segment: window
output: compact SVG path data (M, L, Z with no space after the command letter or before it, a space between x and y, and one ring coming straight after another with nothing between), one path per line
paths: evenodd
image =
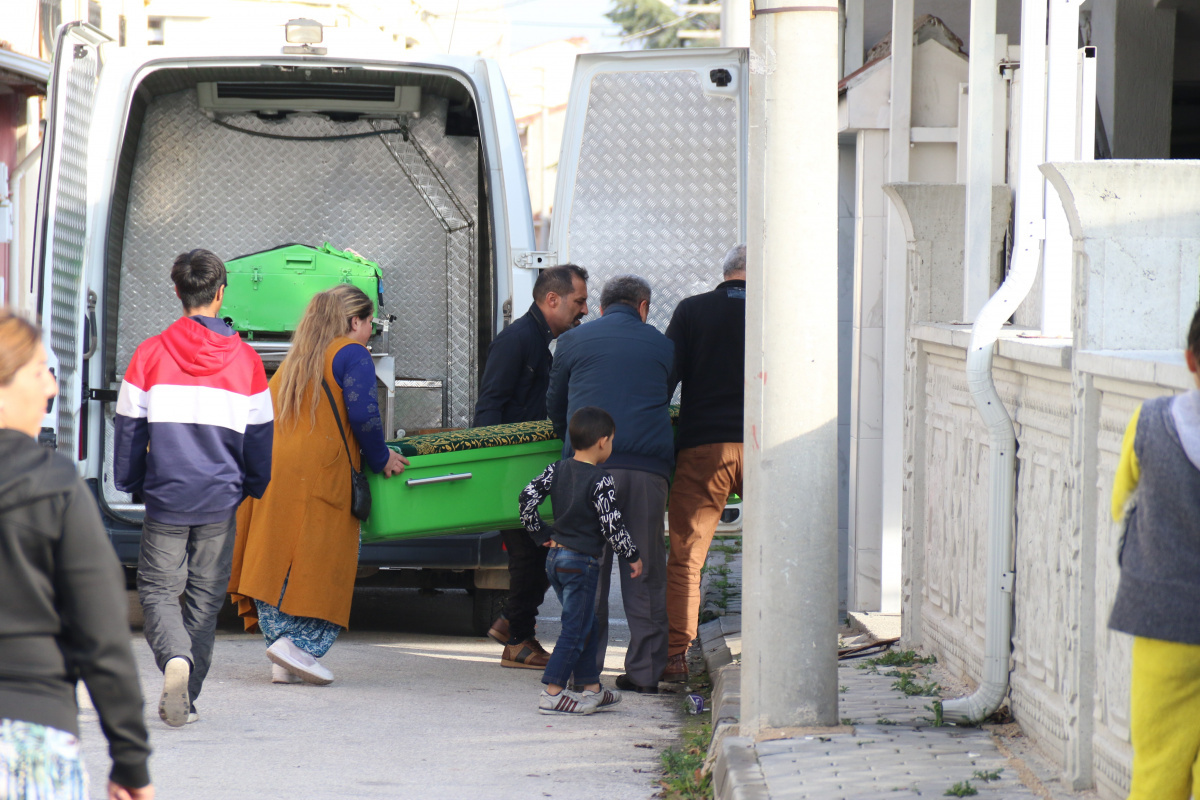
M148 17L148 39L147 43L150 45L163 45L165 40L164 33L164 17Z

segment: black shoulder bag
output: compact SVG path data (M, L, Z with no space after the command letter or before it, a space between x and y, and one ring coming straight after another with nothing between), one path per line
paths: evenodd
M349 451L347 439L333 395L326 381L322 378L322 385L340 432L350 465L351 473L351 505L350 509L353 516L362 521L366 520L370 513L372 503L369 485L363 471L354 469L352 458Z

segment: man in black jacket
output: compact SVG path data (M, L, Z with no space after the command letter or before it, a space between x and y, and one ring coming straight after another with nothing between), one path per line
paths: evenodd
M676 469L668 515L671 544L667 568L667 609L669 620L668 663L662 679L669 681L686 681L689 673L685 654L697 633L700 598L700 572L729 494L741 494L743 481L743 447L746 277L744 244L728 252L723 269L724 280L712 291L684 299L676 308L666 334L675 344L677 379L683 383L677 441Z
M546 419L546 396L552 359L549 344L562 333L577 325L587 313L587 271L578 266L569 264L543 269L533 287L533 304L527 313L509 325L493 341L488 352L474 419L474 427ZM535 544L523 528L501 532L509 558L510 591L503 615L493 623L488 635L505 646L501 659L502 666L543 670L550 657L535 637L536 616L549 584L545 573L546 549Z

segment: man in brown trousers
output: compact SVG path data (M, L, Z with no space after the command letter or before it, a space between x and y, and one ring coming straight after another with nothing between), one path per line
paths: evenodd
M667 609L669 624L668 664L661 678L666 681L686 682L689 672L685 653L697 634L700 599L700 573L728 496L743 491L743 447L745 332L745 245L739 245L726 254L722 282L712 291L684 299L677 307L666 333L676 346L676 374L682 386L675 475L669 507L670 548L667 569Z

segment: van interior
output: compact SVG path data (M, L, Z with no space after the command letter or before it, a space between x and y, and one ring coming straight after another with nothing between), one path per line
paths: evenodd
M137 344L168 326L180 313L168 272L175 255L199 246L210 249L226 260L291 243L350 249L381 265L384 301L376 316L392 319L387 333L371 340L375 357L394 360L395 407L389 431L469 426L484 354L495 329L495 279L486 182L475 101L465 83L445 71L254 66L163 68L146 75L134 93L121 146L107 228L104 306L100 308L106 388L115 389ZM133 499L111 486L113 405L106 404L103 495L110 510L128 508ZM254 342L270 372L283 357L280 342ZM264 302L269 302L269 283L263 283Z

